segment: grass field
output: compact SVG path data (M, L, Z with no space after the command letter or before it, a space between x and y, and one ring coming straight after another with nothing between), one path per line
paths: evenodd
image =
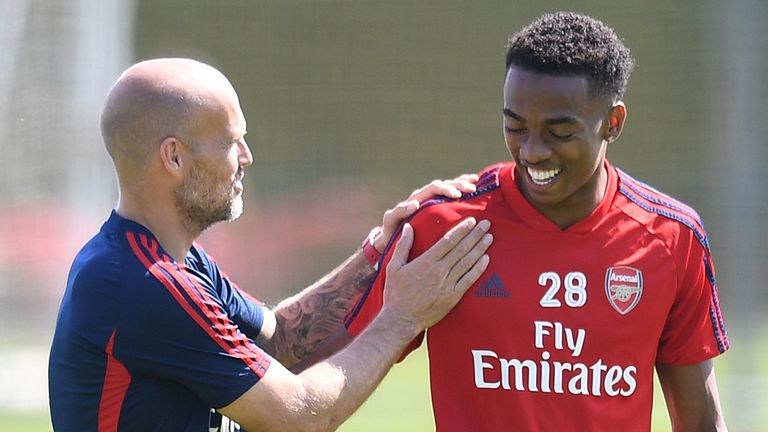
M425 432L434 430L428 386L426 349L422 347L393 369L379 388L354 416L349 419L338 431L344 432L373 432L394 431ZM755 359L768 358L768 343L756 343L756 341L768 341L768 335L753 335L750 341L733 342L734 351L716 360L720 392L730 432L768 432L768 365ZM38 432L51 430L47 411L17 413L0 410L0 432ZM657 393L655 398L653 432L669 432L670 428L663 401L657 387Z
M32 412L26 413L8 412L0 411L0 431L5 432L31 432L50 431L52 430L48 414L44 412L42 413Z

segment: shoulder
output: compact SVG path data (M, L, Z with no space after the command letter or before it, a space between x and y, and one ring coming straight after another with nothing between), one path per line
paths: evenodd
M413 216L411 224L432 223L443 221L453 221L486 211L490 198L496 193L500 192L500 186L499 173L505 164L499 163L487 167L477 173L479 177L475 192L467 193L458 198L436 197L422 203L419 209Z
M207 253L203 246L199 242L194 242L187 255L186 261L189 266L208 273L215 271L218 271L218 265L215 259Z
M709 242L703 222L698 212L691 206L634 178L616 167L618 175L616 203L623 213L645 227L648 231L661 239L671 247L675 247L690 240L699 243L704 249L709 250Z
M70 285L76 286L80 289L107 289L125 282L125 276L132 273L136 274L140 273L140 267L135 257L126 246L125 240L113 234L102 231L85 244L75 257L70 270L69 279Z
M469 217L474 217L478 220L485 215L490 206L497 201L498 196L501 192L499 178L499 173L503 165L498 163L480 171L475 192L464 194L458 198L437 197L423 202L418 210L406 221L413 226L415 234L414 251L424 251L460 221Z
M60 312L69 317L56 326L61 325L74 330L90 339L98 346L103 346L109 336L102 331L106 329L132 329L146 321L149 310L167 303L161 281L150 269L154 265L142 263L151 261L151 252L139 243L134 251L130 246L127 236L101 232L88 242L76 256L69 273L66 290Z

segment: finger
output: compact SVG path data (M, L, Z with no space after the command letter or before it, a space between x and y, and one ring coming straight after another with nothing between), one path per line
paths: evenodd
M477 281L487 268L490 260L489 255L482 255L467 272L463 274L461 278L455 283L455 291L462 295Z
M445 181L452 185L462 192L465 193L470 193L476 191L476 184L479 180L479 176L476 174L463 174L453 179Z
M444 196L450 198L457 198L461 196L461 192L455 185L443 180L433 180L432 182L425 186L414 191L408 199L411 200L417 200L421 202L436 196Z
M418 210L419 206L419 202L414 200L410 201L405 201L400 203L392 209L388 210L384 215L382 221L382 234L375 241L374 247L380 252L383 252L391 237L402 223L405 220Z
M475 173L471 174L465 174L461 175L454 180L458 180L463 181L468 181L472 183L477 183L479 179L479 175Z
M436 196L444 196L450 198L459 198L464 193L474 192L477 189L475 185L479 179L478 174L463 174L453 179L447 180L434 180L428 184L412 192L408 199L410 200L414 199L422 202Z
M475 183L468 180L464 180L455 179L447 182L458 190L463 193L470 193L476 191L476 187Z
M451 270L448 274L447 279L451 281L457 281L475 265L478 261L482 257L493 242L493 235L487 232L478 242L471 246L471 248L465 254L460 256L456 264L452 266ZM452 251L453 254L465 245L461 245ZM467 236L463 242L469 240L470 236ZM446 259L446 264L450 265L447 261Z
M443 261L450 267L454 266L467 255L480 241L482 246L483 244L485 249L490 245L490 241L484 244L482 241L490 239L492 242L492 236L486 233L490 226L490 222L486 220L483 220L468 234L450 251L444 256ZM462 273L470 268L468 264ZM479 253L475 259L479 258Z
M402 203L397 207L400 207L400 220L397 221L398 227L402 220L410 216L418 210L420 206L420 202L417 200L410 200Z
M452 228L439 240L419 257L428 260L436 262L444 257L456 247L473 229L477 224L476 219L472 217L469 217L458 223ZM451 267L454 263L450 263Z
M409 201L404 201L398 204L393 208L385 212L382 222L383 228L392 228L393 230L401 224L403 220L413 214L419 207L419 202L415 200L411 200Z
M410 224L406 223L403 228L401 237L400 238L396 245L391 258L387 266L387 273L390 274L397 271L404 266L407 261L409 253L413 243L413 230Z

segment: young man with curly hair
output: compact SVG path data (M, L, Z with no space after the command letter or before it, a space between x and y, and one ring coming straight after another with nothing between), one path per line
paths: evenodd
M654 369L658 375L675 431L725 430L711 359L730 348L721 312L708 238L698 215L692 208L620 171L604 157L608 146L620 136L628 111L622 99L633 64L631 54L611 28L591 17L573 13L544 15L508 40L503 111L504 138L513 161L495 164L482 171L476 191L455 199L435 199L422 206L409 222L417 232L410 258L416 258L457 221L470 216L491 220L495 242L490 248L491 264L451 313L427 331L434 416L438 431L650 431ZM362 332L381 306L387 272L385 268L346 320L348 338ZM410 345L411 350L421 342L421 336ZM381 262L389 263L391 252Z

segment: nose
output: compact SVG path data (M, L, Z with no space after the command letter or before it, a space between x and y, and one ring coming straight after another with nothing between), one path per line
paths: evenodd
M524 161L532 165L540 163L550 158L552 152L550 146L536 134L530 133L526 138L521 141L519 152L519 159Z
M238 145L238 157L240 166L245 167L250 166L253 162L253 157L250 149L245 139L241 139Z

